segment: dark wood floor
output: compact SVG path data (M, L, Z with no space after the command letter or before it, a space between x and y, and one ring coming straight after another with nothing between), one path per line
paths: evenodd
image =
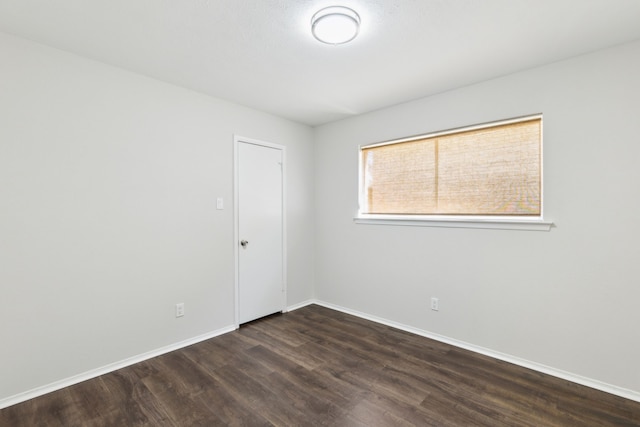
M238 330L5 409L0 410L0 426L213 426L218 425L279 426L404 426L640 426L640 404L454 347L314 305L283 315L276 315L245 325Z

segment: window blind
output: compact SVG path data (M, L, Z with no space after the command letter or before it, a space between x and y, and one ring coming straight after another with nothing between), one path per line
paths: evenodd
M362 192L362 212L372 214L457 215L494 215L539 216L541 212L541 118L468 130L462 130L414 140L361 148Z

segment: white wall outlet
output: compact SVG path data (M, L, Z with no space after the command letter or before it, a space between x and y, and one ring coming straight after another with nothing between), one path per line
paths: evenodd
M439 309L439 299L435 297L432 297L431 300L431 309L435 311L438 311Z
M219 210L223 210L224 208L224 201L222 197L218 197L216 200L216 208Z
M183 317L184 315L184 303L177 303L175 307L175 313L176 317Z

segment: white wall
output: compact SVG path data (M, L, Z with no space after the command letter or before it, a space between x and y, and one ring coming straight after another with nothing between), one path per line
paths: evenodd
M233 133L287 146L288 161L288 304L295 305L313 297L313 156L311 128L5 35L0 37L0 400L150 351L234 325L233 158ZM175 319L174 304L185 302L186 317ZM226 209L216 210L216 196L225 198Z
M638 256L640 197L640 43L634 43L467 87L320 127L316 131L316 293L319 300L546 366L640 394L640 338L640 264ZM355 224L352 219L357 209L358 145L535 113L544 113L544 143L545 217L557 225L549 232L382 226ZM430 296L440 297L440 312L429 311Z

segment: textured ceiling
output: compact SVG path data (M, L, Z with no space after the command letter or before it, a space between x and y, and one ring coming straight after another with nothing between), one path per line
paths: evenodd
M321 124L618 44L640 39L640 0L227 0L0 0L0 31L12 34L214 96L265 111L309 125ZM361 34L349 45L332 46L319 43L310 34L309 19L320 8L336 4L348 6L358 11L362 19Z

